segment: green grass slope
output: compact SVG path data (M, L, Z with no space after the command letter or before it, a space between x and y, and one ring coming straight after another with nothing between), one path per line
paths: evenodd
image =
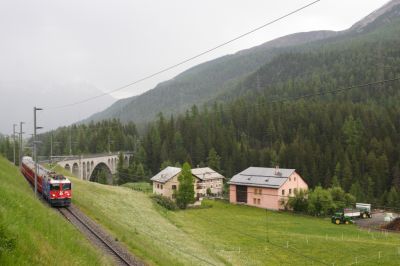
M208 208L171 212L154 205L147 194L122 187L114 187L81 181L73 178L74 188L74 197L73 202L94 219L105 226L114 236L127 245L130 250L150 264L159 265L348 265L357 261L358 265L397 265L400 258L400 235L360 230L354 225L332 225L330 220L286 213L267 211L252 207L231 205L227 203L216 201L206 202L213 207Z
M34 199L33 191L28 183L20 173L18 169L5 159L0 156L0 227L2 232L0 235L0 265L111 265L111 261L105 257L92 247L90 243L70 224L61 216L49 207ZM12 248L5 249L3 244L12 240L15 244Z
M112 233L117 239L125 244L135 254L151 265L223 265L225 261L210 249L201 243L172 223L165 217L161 214L159 209L155 207L147 194L123 187L116 187L98 184L79 180L75 178L71 178L73 185L73 203L96 221L100 223Z

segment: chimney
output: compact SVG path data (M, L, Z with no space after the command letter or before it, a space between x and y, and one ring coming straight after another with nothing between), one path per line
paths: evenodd
M276 165L275 168L275 175L279 175L280 174L279 169L279 165Z

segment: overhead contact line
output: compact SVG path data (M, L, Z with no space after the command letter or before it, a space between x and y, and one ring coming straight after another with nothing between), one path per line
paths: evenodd
M91 97L75 102L59 106L49 106L45 109L58 109L75 106L110 94L127 88L131 86L139 83L161 74L184 64L200 57L227 45L245 37L264 28L284 19L301 11L321 1L322 0L317 0L309 3L286 14L272 20L262 25L248 31L240 35L204 51L170 66L164 68L156 72L143 77L132 82L117 88L108 91L95 96Z

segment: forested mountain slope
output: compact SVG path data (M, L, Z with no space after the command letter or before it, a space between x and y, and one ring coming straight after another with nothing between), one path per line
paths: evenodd
M400 78L400 30L399 5L354 31L347 31L323 41L309 44L301 49L289 51L276 56L242 79L228 91L208 103L205 108L193 107L182 115L170 116L168 111L158 116L157 121L148 124L140 142L133 142L136 135L132 133L130 144L136 152L135 160L129 170L130 176L150 176L160 170L161 165L180 163L188 160L193 166L206 164L221 172L228 178L250 166L273 166L278 164L282 167L297 169L311 187L338 184L362 201L400 206L400 81L393 79ZM106 146L107 134L112 135L114 143L123 143L127 141L110 130L103 130L103 134L91 134L90 143L102 139L103 150ZM88 141L85 134L80 134L81 147L87 147ZM393 80L387 82L366 86L357 86L381 80ZM41 141L48 143L49 136ZM66 141L67 134L61 134ZM299 98L306 95L311 97Z
M123 122L132 121L137 123L150 121L154 119L159 112L171 114L181 113L194 104L201 104L213 99L222 92L229 91L240 80L270 60L277 55L294 49L296 45L301 45L315 40L319 40L331 37L337 34L331 31L317 31L311 32L299 33L283 37L253 48L241 51L235 54L222 57L196 66L182 73L171 80L161 83L151 90L140 95L118 101L107 109L88 118L85 122L94 121L98 121L103 119L118 118Z
M365 34L374 29L383 27L399 15L399 10L397 6L400 2L399 0L394 0L359 22L349 29L341 32L325 31L320 31L300 33L285 36L250 49L244 50L232 55L228 55L196 66L184 72L171 80L161 83L153 89L141 95L121 100L117 102L102 112L96 114L85 120L85 122L114 118L118 118L123 122L131 121L139 123L153 120L160 111L166 114L177 114L183 112L194 104L200 105L213 100L221 94L230 98L239 96L231 90L243 81L242 80L262 66L278 56L285 53L319 48L326 43L334 44L344 39L349 40L360 35Z
M318 185L329 186L333 183L340 184L346 191L350 191L361 201L400 205L400 106L400 19L395 19L381 27L374 27L354 36L350 39L342 38L307 51L286 53L278 56L237 85L233 92L222 96L218 104L212 104L206 109L201 111L196 107L182 115L171 119L160 117L148 131L144 141L144 149L147 153L146 164L153 172L166 160L172 162L190 160L193 165L214 162L211 156L213 148L220 157L219 167L228 177L250 166L273 166L278 163L281 167L296 168L312 188ZM356 86L362 84L373 83L380 80L394 80L368 86ZM310 97L298 98L305 95Z

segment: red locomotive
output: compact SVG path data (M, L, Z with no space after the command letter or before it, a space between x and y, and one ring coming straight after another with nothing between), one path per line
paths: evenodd
M38 164L37 181L37 188L38 192L42 194L43 198L47 200L52 206L67 207L71 204L72 189L70 180L62 175L57 175L56 173L49 170ZM30 183L34 186L35 179L34 174L35 164L31 157L22 157L22 165L21 172Z

